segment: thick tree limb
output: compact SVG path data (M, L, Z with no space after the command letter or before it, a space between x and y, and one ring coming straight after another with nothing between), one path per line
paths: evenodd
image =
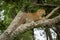
M32 29L32 28L40 26L41 27L42 26L51 25L59 22L60 20L60 15L55 18L46 20L42 20L35 22L28 23L20 25L11 35L12 38L16 35L25 31L28 30ZM23 27L22 28L22 26L23 26Z
M7 36L7 33L9 35L18 27L20 22L21 16L23 16L24 13L20 11L14 19L10 24L6 30L5 30L3 34L4 36L2 37Z
M50 25L60 22L60 15L52 19L50 19L40 20L36 22L26 23L27 24L22 24L10 35L9 36L10 32L9 32L11 29L8 31L7 31L1 35L0 36L0 40L9 40L9 37L11 39L12 38L16 35L25 31L25 30L29 30L35 27L39 26L43 26Z

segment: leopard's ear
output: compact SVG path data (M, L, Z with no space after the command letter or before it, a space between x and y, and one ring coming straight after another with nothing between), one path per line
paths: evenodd
M45 9L38 9L37 11L37 15L43 16L41 15L45 14Z

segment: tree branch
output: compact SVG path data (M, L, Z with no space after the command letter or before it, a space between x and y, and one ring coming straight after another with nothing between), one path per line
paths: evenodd
M17 15L14 19L10 24L6 30L5 30L3 34L4 36L2 37L6 36L4 37L8 37L8 35L9 35L18 27L20 22L21 16L23 16L24 12L20 11L19 11Z
M49 19L41 20L34 22L23 24L21 24L11 35L11 33L7 31L6 31L1 35L0 36L0 40L7 40L12 39L12 38L20 33L23 33L24 31L32 29L32 28L40 26L40 27L43 26L50 25L60 22L60 15L52 19ZM10 31L12 29L8 30Z
M40 20L36 22L33 22L20 25L11 35L11 38L15 36L20 33L22 33L35 27L39 27L43 26L50 25L60 22L60 15L52 19L47 19L49 20L45 19L47 20Z
M45 6L52 6L53 7L60 6L60 5L52 4L46 4L48 3L41 4L33 3L33 5Z
M60 8L60 6L58 6L52 10L46 17L47 18L48 18L52 15L53 15L54 12Z
M46 17L46 19L50 17L52 15L54 15L52 14L60 8L60 6L58 6L52 10ZM58 29L53 25L52 24L52 28L57 34L58 39L60 39L60 34L59 36L60 33L56 30L60 30ZM54 30L54 28L55 28L55 29ZM52 39L51 38L51 40L52 40Z

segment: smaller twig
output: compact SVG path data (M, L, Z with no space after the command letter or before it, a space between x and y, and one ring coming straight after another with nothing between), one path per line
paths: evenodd
M45 17L48 18L54 13L54 12L60 8L60 6L59 6L55 8Z
M33 3L34 5L45 6L50 6L55 7L53 6L57 7L55 6L60 6L60 5L53 4L49 4L45 3L41 4Z

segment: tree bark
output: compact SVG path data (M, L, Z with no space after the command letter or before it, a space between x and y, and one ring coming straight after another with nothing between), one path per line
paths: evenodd
M5 38L4 39L4 40L8 40L6 38L10 36L9 35L19 26L19 21L20 23L21 15L22 17L24 13L20 11L19 12L12 22L10 24L6 30L4 32L2 37L7 37Z
M41 26L39 27L43 26L50 25L60 22L60 15L52 19L49 19L41 20L34 22L22 24L17 28L16 29L14 32L13 29L13 28L16 27L11 24L10 23L11 27L11 28L9 28L10 26L8 28L4 33L0 35L0 40L12 40L13 38L14 37L20 33L22 33L26 31L27 30L29 30L35 27L37 27ZM15 23L14 21L13 25ZM13 33L11 32L13 31ZM17 20L16 19L16 21L17 21ZM12 27L12 26L13 26L14 27Z

